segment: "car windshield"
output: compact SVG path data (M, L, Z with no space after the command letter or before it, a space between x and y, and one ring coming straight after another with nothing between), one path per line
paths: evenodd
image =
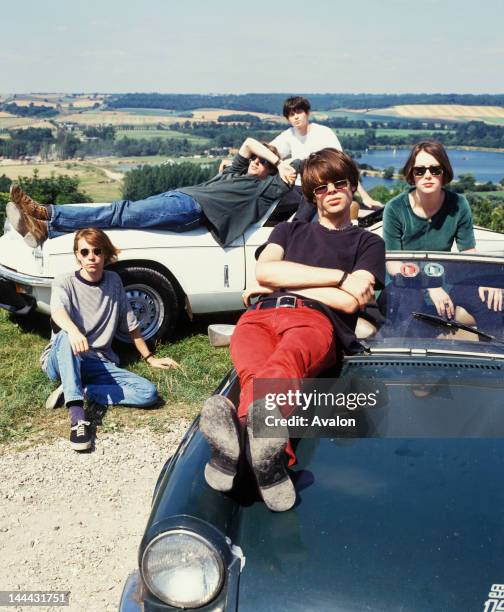
M416 253L388 253L387 258L387 268L385 289L376 293L376 305L369 305L363 317L377 328L376 333L371 332L364 342L372 349L398 348L466 351L482 353L504 353L503 314L504 258L474 254L436 253Z

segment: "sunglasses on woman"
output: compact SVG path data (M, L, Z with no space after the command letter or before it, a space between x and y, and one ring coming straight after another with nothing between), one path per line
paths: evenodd
M346 189L349 185L349 181L346 179L341 179L325 184L319 186L314 189L313 192L315 196L322 197L327 194L329 190L329 186L332 185L336 191L340 191Z
M424 176L428 169L432 176L440 176L443 172L443 168L439 165L432 165L427 167L425 166L413 166L413 175L419 177Z
M88 257L91 251L96 256L101 256L103 252L102 248L98 247L92 248L94 249L83 248L79 250L80 255L85 258Z

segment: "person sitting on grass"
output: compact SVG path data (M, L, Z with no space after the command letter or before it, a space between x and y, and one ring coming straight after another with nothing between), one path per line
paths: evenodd
M374 297L374 289L383 287L385 268L385 250L383 240L378 236L353 225L350 218L351 201L359 180L358 168L350 157L336 149L327 148L309 156L304 163L302 182L304 196L315 204L319 217L317 223L285 222L277 225L259 256L256 268L258 286L244 293L244 300L247 305L253 295L262 296L241 316L231 339L231 357L240 381L240 400L237 408L225 396L215 395L206 401L201 412L200 427L210 446L211 456L205 468L205 478L210 487L220 491L228 491L232 488L240 456L248 457L262 497L269 509L276 511L289 510L295 503L296 493L286 468L295 462L295 456L287 436L264 438L254 436L253 421L264 421L265 401L253 396L254 379L299 379L316 376L337 362L337 356L343 351L351 353L362 350L354 335L358 312ZM244 449L241 433L245 428L246 432Z
M136 229L152 228L181 232L192 230L202 223L207 223L220 245L227 246L242 234L248 226L256 222L265 214L271 205L281 199L290 188L295 178L299 165L282 162L275 148L248 137L240 148L231 165L223 172L202 184L180 188L137 201L123 200L100 206L41 206L33 200L17 185L11 185L10 195L12 200L6 207L6 214L14 229L22 235L29 246L36 247L48 239L89 226L105 229L119 228Z
M50 343L44 350L40 360L42 368L51 380L61 381L61 385L50 395L46 405L51 409L63 400L70 413L70 446L77 451L88 450L91 446L90 422L85 418L84 399L91 403L145 407L152 406L158 402L157 390L151 382L133 373L118 367L118 358L110 346L118 328L129 333L136 348L142 357L150 366L160 368L173 368L179 365L171 358L156 358L147 346L140 333L137 321L128 302L120 277L116 272L104 269L105 265L115 260L119 251L115 248L106 234L100 229L88 228L77 231L74 241L74 254L80 266L79 270L55 278L52 285L50 306L53 325L53 332Z

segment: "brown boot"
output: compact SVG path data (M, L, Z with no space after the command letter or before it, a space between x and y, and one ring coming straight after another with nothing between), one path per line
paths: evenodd
M24 237L25 242L31 247L34 248L41 245L48 237L47 222L36 219L32 217L26 216L26 224L28 228L28 233Z
M49 220L49 214L46 207L41 205L30 197L16 184L12 184L10 188L10 196L12 200L20 210L25 214L40 220Z
M8 202L6 206L6 215L13 229L23 237L29 232L27 225L26 216L13 202Z

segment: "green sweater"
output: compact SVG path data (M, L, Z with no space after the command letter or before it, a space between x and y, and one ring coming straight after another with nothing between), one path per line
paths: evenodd
M422 218L414 213L407 197L411 191L401 193L386 204L384 211L383 234L387 250L436 251L451 251L455 239L459 251L464 251L475 247L475 241L471 211L468 203L464 196L444 189L445 197L442 207L429 219Z

